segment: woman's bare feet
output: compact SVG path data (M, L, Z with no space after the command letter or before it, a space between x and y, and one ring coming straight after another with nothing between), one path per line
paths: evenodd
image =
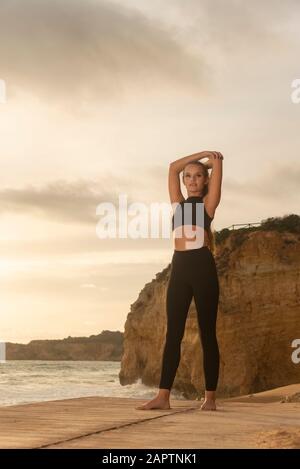
M169 398L170 390L164 389L159 389L159 391L156 397L144 404L135 408L137 410L143 410L160 409L164 410L172 408L170 406Z
M201 410L216 410L215 395L215 391L205 391L205 396L204 401L201 406Z
M201 406L201 410L216 410L216 406L215 401L211 400L206 400L206 398Z

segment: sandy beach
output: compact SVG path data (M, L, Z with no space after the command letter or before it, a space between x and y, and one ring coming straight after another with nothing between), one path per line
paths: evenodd
M158 410L145 411L135 410L136 406L146 401L139 399L107 397L87 397L0 407L0 448L51 448L55 449L70 448L200 448L300 448L300 384L294 384L254 394L225 399L218 399L218 411L200 411L201 401L179 400L171 399L171 409L166 411Z

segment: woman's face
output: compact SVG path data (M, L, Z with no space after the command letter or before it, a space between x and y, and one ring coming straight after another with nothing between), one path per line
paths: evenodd
M207 181L207 178L204 172L203 168L198 165L189 164L185 167L183 175L183 182L187 189L188 194L192 195L194 192L196 196L199 192L202 193L204 188Z

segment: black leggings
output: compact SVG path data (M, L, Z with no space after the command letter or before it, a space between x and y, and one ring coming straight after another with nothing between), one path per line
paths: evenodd
M174 250L171 265L171 269L166 298L167 322L167 329L163 354L161 374L159 388L171 389L180 360L181 350L181 343L184 333L185 323L193 295L197 312L198 328L200 334L203 353L203 362L206 390L216 391L219 373L219 349L216 334L216 324L219 296L219 281L214 256L206 245L201 248L181 251Z

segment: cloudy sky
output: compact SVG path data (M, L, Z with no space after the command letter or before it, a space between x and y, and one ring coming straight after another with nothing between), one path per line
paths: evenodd
M300 106L291 101L291 82L300 76L299 60L300 36L298 24L300 5L297 0L268 0L248 2L233 0L0 0L0 78L5 84L5 98L0 105L1 170L0 175L0 282L1 340L23 342L40 338L58 338L96 334L106 329L123 331L126 318L142 287L170 262L173 250L172 232L168 239L99 239L96 229L99 218L95 208L102 202L112 202L117 207L120 193L127 194L128 203L168 203L167 174L169 163L177 158L203 150L220 150L224 156L222 200L217 210L212 227L219 230L234 223L258 222L267 217L299 212L300 162L299 124Z

